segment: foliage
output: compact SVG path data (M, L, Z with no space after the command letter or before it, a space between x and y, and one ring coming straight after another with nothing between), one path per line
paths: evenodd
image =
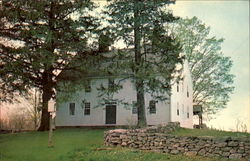
M38 128L41 120L41 111L42 107L41 92L39 92L39 91L35 89L36 90L32 91L32 95L29 96L28 100L30 107L26 109L28 110L26 115L28 115L30 120L33 122L33 128L36 129Z
M30 95L26 98L22 97L15 97L18 102L18 104L13 104L3 103L2 105L3 109L0 109L6 111L6 116L1 125L2 129L22 130L35 130L37 129L41 119L41 94L36 91L32 91Z
M229 96L233 91L233 80L234 76L230 72L233 63L230 57L224 56L221 50L221 46L224 40L222 39L218 39L215 37L210 37L210 28L208 27L195 17L189 19L180 19L175 27L173 32L175 32L183 47L183 51L189 63L190 69L192 74L193 86L193 101L195 104L199 104L203 105L203 111L209 115L215 113L219 110L225 108L227 103L229 100Z
M43 104L41 125L39 130L48 130L48 125L49 115L47 111L48 102L51 98L55 98L55 89L58 84L59 79L58 74L63 70L76 68L68 65L73 59L82 58L85 56L88 49L87 41L89 36L98 25L95 19L87 13L94 8L93 3L88 0L84 1L80 0L73 1L69 0L62 1L58 0L48 1L44 1L28 0L24 1L12 0L3 0L0 12L1 18L0 39L5 40L0 43L1 48L0 63L0 85L1 93L5 96L16 93L24 95L31 89L35 87L42 91L42 100Z
M232 132L219 130L213 129L207 129L209 128L203 129L192 129L180 128L172 132L171 133L171 134L181 136L206 136L223 137L227 136L234 137L250 137L250 134L245 132Z
M175 72L175 65L182 62L182 58L179 54L181 50L180 44L176 40L173 35L168 33L167 25L177 19L167 10L167 6L174 1L163 1L159 0L151 1L138 1L140 0L128 1L117 0L111 2L108 6L106 13L110 17L109 22L112 29L115 40L123 40L127 46L128 50L124 50L122 53L118 54L119 60L130 59L128 63L124 62L121 66L123 68L115 67L119 71L126 69L130 72L129 78L132 79L137 93L138 124L138 126L146 126L145 105L144 94L149 92L154 99L162 100L166 99L170 91L170 80L173 78L171 74Z
M30 129L32 125L32 123L30 119L28 118L29 116L27 115L28 109L27 111L26 107L19 107L18 110L10 111L12 112L8 113L8 120L6 120L4 127L6 129L19 130Z
M247 132L247 124L243 123L245 122L239 118L237 118L235 122L236 126L236 131L239 132Z
M58 161L71 161L75 160L92 161L125 161L129 160L148 161L161 161L165 160L178 161L182 160L189 161L197 161L201 160L208 161L222 161L227 159L213 158L208 158L196 156L192 157L180 155L176 155L164 154L134 150L123 148L112 148L103 146L103 134L104 130L91 130L76 128L78 129L56 129L54 137L55 143L55 147L51 148L47 148L47 132L31 132L16 134L0 134L0 160L9 161L14 161L18 160L27 161L43 160Z

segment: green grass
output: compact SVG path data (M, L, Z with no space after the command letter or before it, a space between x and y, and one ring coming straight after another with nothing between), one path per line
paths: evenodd
M231 132L218 130L210 129L192 129L180 128L170 133L171 134L179 136L208 136L223 137L227 136L232 137L250 137L250 133L236 132Z
M215 158L193 157L189 157L181 155L162 154L150 152L144 152L136 150L124 148L112 148L107 149L103 144L103 130L91 130L83 129L77 128L79 129L59 129L54 132L54 148L47 148L48 138L48 132L31 132L15 134L0 134L0 161L161 161L165 160L174 161L201 161L199 160L208 161L222 161L225 159ZM104 148L101 150L96 150L99 148Z
M48 142L48 132L32 132L16 134L4 134L0 135L0 161L9 161L7 160L16 161L40 161L44 160L48 161L59 160L66 157L73 151L83 148L87 147L91 148L93 146L101 146L103 141L103 130L94 130L72 129L59 129L54 132L54 142L55 148L47 148Z

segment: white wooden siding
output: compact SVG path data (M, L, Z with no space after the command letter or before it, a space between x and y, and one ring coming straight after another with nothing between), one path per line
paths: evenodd
M98 78L98 79L91 80L91 92L85 93L84 88L83 90L79 90L75 96L72 96L72 100L68 100L67 102L59 103L58 102L57 107L56 126L104 126L106 120L105 105L98 107L96 107L101 99L96 96L98 96L98 92L96 88L102 84L108 86L108 79L102 79ZM184 69L183 73L184 77L184 81L179 83L179 92L177 92L177 84L172 85L172 93L170 101L158 102L156 104L156 114L149 114L149 101L153 99L149 94L145 94L145 98L146 116L148 125L155 125L170 122L178 121L182 127L193 128L193 119L192 84L191 75L188 66L187 61L184 64ZM116 119L116 125L128 125L132 123L135 124L137 123L137 114L132 114L132 105L130 108L126 108L121 104L118 103L116 111L117 112ZM136 101L136 92L131 81L127 80L122 83L123 87L118 93L114 94L114 99L122 99L126 102L132 104L133 101ZM84 108L82 108L82 101L85 100L91 104L90 115L84 115ZM69 103L75 103L75 116L69 115ZM177 114L177 104L179 104L179 117ZM187 118L187 110L189 106L189 118ZM187 90L189 90L189 97L187 97ZM184 114L182 108L182 104L184 109Z
M73 95L72 99L62 103L58 103L57 111L56 124L58 126L100 126L105 125L105 115L106 117L105 105L98 107L96 107L101 99L97 97L98 93L97 89L101 84L108 85L108 79L96 79L91 81L91 92L87 93L83 90L77 92L79 93L74 97ZM153 99L149 94L145 94L145 102L147 122L149 125L153 125L170 122L169 111L170 104L167 102L160 102L156 103L156 114L149 114L149 101ZM126 108L121 104L118 103L116 113L117 111L116 121L116 125L127 125L132 123L137 124L137 114L132 114L132 106ZM130 80L127 80L122 83L123 87L118 93L114 94L114 99L123 99L123 101L132 104L132 102L136 100L136 92ZM90 115L84 115L84 110L82 107L82 101L85 100L91 104ZM69 103L76 103L75 108L75 115L70 117L69 112Z

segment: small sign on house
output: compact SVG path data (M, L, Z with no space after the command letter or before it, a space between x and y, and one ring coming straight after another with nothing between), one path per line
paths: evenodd
M51 112L49 113L54 112L55 112L55 101L52 99L50 99L48 103L48 112Z

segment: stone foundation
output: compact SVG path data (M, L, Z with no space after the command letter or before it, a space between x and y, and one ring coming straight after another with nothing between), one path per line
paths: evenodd
M104 140L106 145L111 146L120 146L140 149L143 150L148 150L158 152L168 153L173 154L183 154L189 156L193 156L197 155L211 157L223 157L233 159L237 159L250 160L250 137L243 138L221 137L202 137L180 136L176 136L167 134L167 132L174 130L179 125L175 123L172 123L167 126L156 127L152 127L143 129L127 130L123 129L110 130L105 132L105 136Z

